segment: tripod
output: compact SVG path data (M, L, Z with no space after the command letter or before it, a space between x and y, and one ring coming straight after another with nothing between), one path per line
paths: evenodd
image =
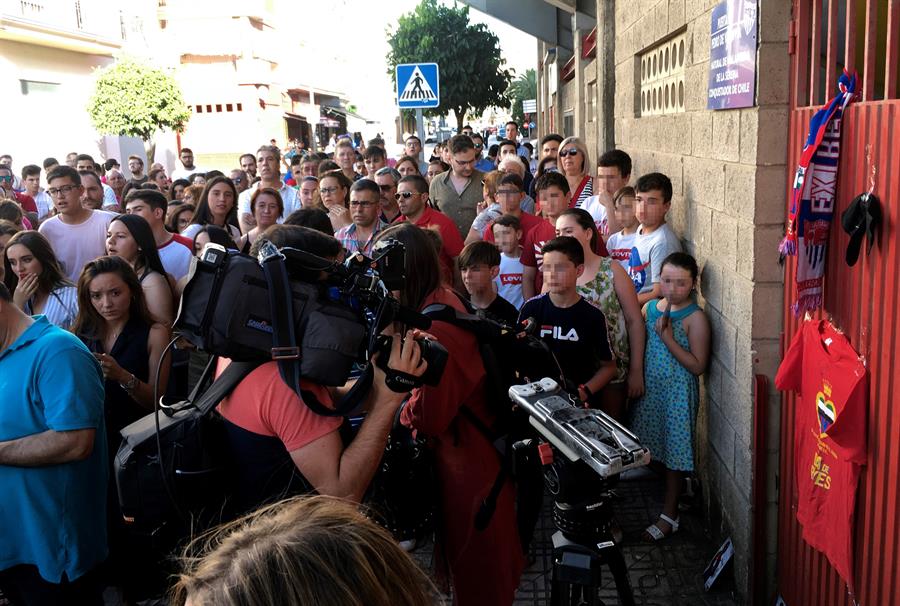
M603 605L597 594L601 584L601 567L604 563L609 566L615 582L620 604L624 606L635 606L634 598L624 558L619 547L611 540L589 545L572 541L565 537L562 531L557 531L552 537L554 549L554 560L551 590L551 606L577 606L582 603L591 606Z

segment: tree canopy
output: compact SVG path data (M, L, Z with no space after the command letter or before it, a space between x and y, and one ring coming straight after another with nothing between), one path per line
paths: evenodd
M87 109L94 127L102 135L135 136L143 140L146 146L150 144L155 133L160 130L169 129L181 132L190 118L190 112L185 103L179 85L173 76L167 72L126 57L105 68L98 70L94 93L89 100Z
M524 124L524 114L522 102L525 100L536 99L537 89L536 73L534 69L528 69L524 74L520 74L511 84L509 90L509 95L511 99L511 112L513 120L520 124Z
M395 32L387 32L390 49L387 58L392 78L396 82L395 68L398 64L434 62L438 64L440 75L440 107L424 110L425 115L432 117L446 115L451 109L457 118L458 130L462 128L467 112L477 116L489 107L509 107L507 91L513 74L504 67L505 62L501 56L499 40L484 24L470 24L468 6L444 6L436 0L422 0L414 11L400 17Z

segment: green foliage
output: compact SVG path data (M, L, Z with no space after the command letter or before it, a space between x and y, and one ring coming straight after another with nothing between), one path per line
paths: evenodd
M536 73L534 69L528 69L525 73L518 76L514 82L510 85L508 93L511 99L511 111L513 120L523 125L524 120L524 116L522 100L537 99L537 88ZM533 114L530 118L534 119Z
M190 113L184 101L179 85L173 76L167 72L139 62L129 58L125 58L97 72L95 91L89 100L87 109L94 127L100 134L139 137L147 144L158 130L169 129L181 132L190 118Z
M504 67L498 38L483 24L469 24L469 6L444 6L436 0L422 0L413 12L400 17L395 32L388 32L389 51L387 61L392 79L396 79L395 68L398 64L428 62L437 63L439 67L441 105L437 108L424 110L425 115L431 117L443 116L452 110L456 116L459 130L463 126L466 114L480 115L487 107L507 107L510 101L506 93L513 74Z

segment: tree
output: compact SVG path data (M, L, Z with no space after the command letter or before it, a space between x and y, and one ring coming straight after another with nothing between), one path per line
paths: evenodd
M399 64L432 62L438 64L440 75L440 107L424 110L425 116L436 117L446 115L451 109L457 118L457 132L461 131L467 113L480 114L489 107L508 107L507 89L512 78L511 72L503 67L505 63L500 52L499 39L483 24L469 24L469 6L444 6L436 0L422 0L414 11L400 17L395 32L388 31L389 52L387 58L390 73L396 85L395 67Z
M529 69L523 74L518 76L514 82L510 85L508 93L511 98L511 108L512 119L521 124L525 122L522 101L526 100L536 99L537 91L536 73L534 69Z
M139 62L130 58L124 58L111 65L98 71L93 95L89 100L87 109L94 127L100 134L138 137L143 141L148 162L153 162L155 147L153 137L159 130L170 129L181 133L190 118L190 112L184 100L178 83L170 73Z

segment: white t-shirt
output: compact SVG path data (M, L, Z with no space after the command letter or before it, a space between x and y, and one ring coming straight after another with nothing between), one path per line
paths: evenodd
M524 303L524 298L522 289L523 273L523 266L520 260L520 256L512 257L501 252L500 272L495 280L498 294L509 302L519 310Z
M183 236L179 235L174 235L167 243L157 248L164 270L169 274L177 281L187 274L190 268L191 260L193 257L192 242Z
M208 170L195 165L192 169L188 170L183 167L173 170L170 176L171 180L174 181L179 179L183 179L187 180L189 177L191 175L199 173L204 174L208 172Z
M663 224L653 232L646 235L642 233L642 227L638 230L631 253L627 270L635 285L639 294L652 290L653 284L659 282L660 271L663 260L671 253L683 251L680 240L667 224Z
M594 195L588 198L583 202L580 208L590 213L594 220L596 226L602 236L608 236L608 217L607 208L600 203L599 196Z
M200 230L204 226L199 224L191 224L180 234L193 242L196 235ZM235 244L235 248L240 248L241 233L239 228L229 224L227 226L229 233L230 233Z
M629 267L629 261L631 257L631 252L637 237L637 232L632 233L627 235L620 231L609 236L609 238L606 243L607 249L611 258L619 262L627 271Z
M77 225L63 223L58 215L48 219L41 224L38 231L48 239L54 251L64 273L69 279L76 283L84 265L88 262L106 254L106 243L108 226L118 214L100 210L93 210L87 220Z
M284 206L284 211L277 221L278 223L282 223L292 212L301 208L300 200L296 189L288 185L284 184L279 190ZM240 194L238 200L238 218L244 214L251 214L251 199L253 194L259 186L259 182Z
M104 183L101 183L104 194L103 203L102 205L104 210L118 211L119 207L119 202L113 189L108 185Z

